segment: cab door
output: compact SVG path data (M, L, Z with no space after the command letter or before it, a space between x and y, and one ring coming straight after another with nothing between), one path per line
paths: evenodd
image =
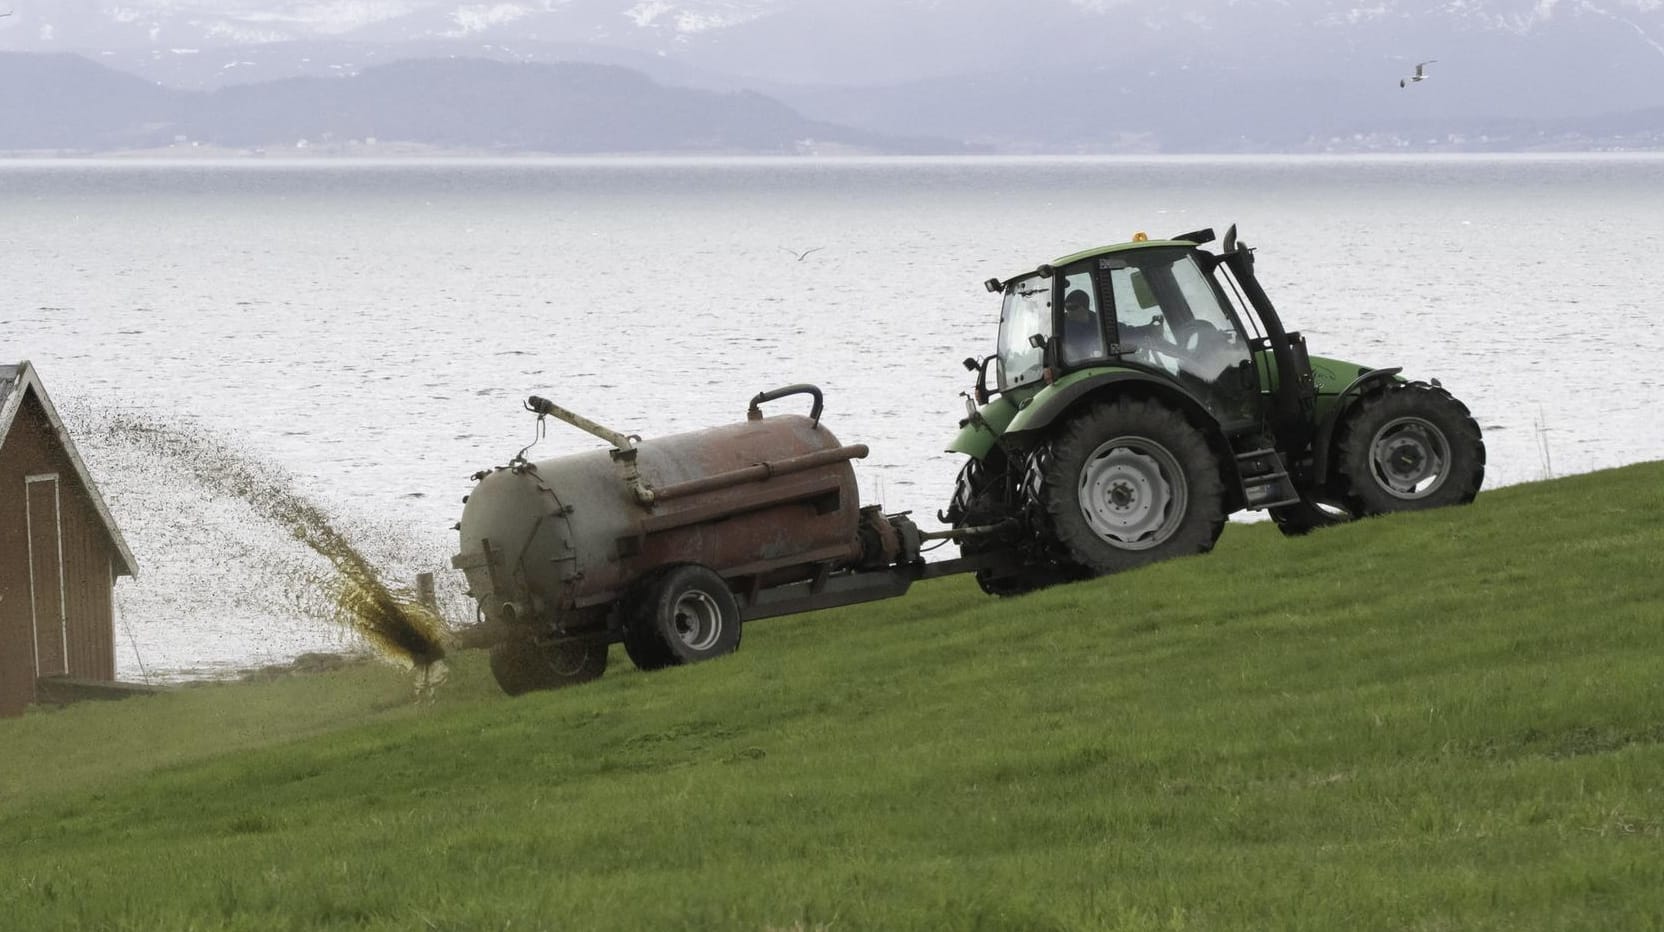
M1111 351L1123 360L1166 373L1199 399L1227 432L1253 427L1260 421L1259 380L1253 366L1249 339L1232 307L1188 249L1154 249L1098 258L1099 291L1110 296L1116 331Z

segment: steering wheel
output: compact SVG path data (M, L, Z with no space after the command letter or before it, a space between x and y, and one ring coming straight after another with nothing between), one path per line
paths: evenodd
M1201 351L1205 343L1214 342L1223 335L1220 329L1211 322L1203 319L1195 318L1185 322L1170 325L1174 336L1174 342L1180 350L1188 355L1194 355Z

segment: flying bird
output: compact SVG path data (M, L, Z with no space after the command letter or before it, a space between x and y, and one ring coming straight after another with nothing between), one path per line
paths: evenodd
M1416 83L1426 80L1428 76L1426 75L1424 70L1426 65L1434 63L1438 60L1429 60L1416 64L1414 74L1407 78L1401 79L1399 83L1401 88L1407 87L1409 83Z
M786 247L781 247L781 249L795 256L797 260L801 262L810 254L825 248L822 246L816 246L803 251L799 251Z

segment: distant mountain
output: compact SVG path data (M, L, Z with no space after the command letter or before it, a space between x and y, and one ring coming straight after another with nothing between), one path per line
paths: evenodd
M774 84L855 85L899 84L944 76L1099 69L1130 74L1150 67L1334 79L1337 65L1388 66L1378 77L1395 85L1400 69L1426 58L1469 69L1475 80L1524 106L1573 107L1589 88L1649 99L1612 101L1620 106L1664 105L1664 86L1623 84L1664 67L1664 2L1649 0L1200 0L1165 4L1110 0L415 0L8 0L14 15L0 22L0 49L27 51L141 51L161 57L197 54L219 60L227 50L293 43L346 42L360 47L439 42L513 51L519 45L565 44L659 57L690 67Z
M11 0L17 15L0 20L0 48L36 51L77 50L102 63L180 88L209 88L289 77L350 75L403 58L469 57L530 64L585 62L626 66L670 85L721 91L754 90L809 117L883 134L925 134L1017 151L1247 151L1322 148L1349 140L1395 147L1433 128L1440 138L1493 136L1485 127L1511 126L1533 141L1552 124L1664 107L1664 0L1204 0L1166 4L1111 0ZM1619 116L1623 139L1643 139L1656 130L1645 117ZM1398 80L1428 58L1430 81L1400 89Z
M1606 148L1664 149L1664 106L1636 106L1636 98L1617 95L1591 101L1584 114L1520 113L1514 106L1463 113L1447 99L1427 100L1440 90L1381 83L1375 69L1328 80L1219 74L1200 69L1155 69L1140 75L1116 75L1094 70L1048 77L1017 73L940 79L887 88L782 88L774 93L802 111L833 122L884 132L902 128L925 135L955 136L976 147L1005 152L1074 153L1223 153L1358 151L1516 151L1543 148L1583 149Z
M663 86L634 70L591 64L515 64L473 59L395 62L348 77L294 79L228 87L209 93L165 89L72 56L0 53L0 101L9 117L0 122L0 150L145 148L181 142L240 148L288 147L369 140L488 151L561 153L690 152L778 153L837 149L879 152L951 152L964 150L959 144L858 131L805 118L780 102L753 92L716 92Z
M182 115L183 94L101 67L75 55L28 55L0 53L0 149L119 148L148 143L158 137L159 128L175 123Z
M766 83L715 72L647 52L575 43L522 41L508 44L441 38L392 43L334 39L303 39L235 46L174 48L125 47L78 51L98 63L176 89L201 90L299 77L349 77L368 69L398 61L432 59L481 59L511 63L551 64L573 62L615 65L644 73L661 84L724 91L766 88Z

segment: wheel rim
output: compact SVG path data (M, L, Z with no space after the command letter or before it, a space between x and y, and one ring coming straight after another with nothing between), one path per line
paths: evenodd
M723 627L722 612L715 599L704 591L694 590L682 594L676 601L672 609L672 626L676 635L689 651L702 651L710 649L719 640Z
M1161 445L1141 437L1118 437L1100 445L1086 460L1080 474L1078 498L1083 516L1095 534L1113 546L1130 550L1143 550L1158 546L1176 534L1186 512L1188 497L1187 481L1174 455Z
M1420 417L1401 417L1388 422L1375 433L1371 446L1371 468L1376 482L1385 492L1399 499L1410 500L1425 498L1438 490L1448 478L1451 460L1449 440L1436 425Z

